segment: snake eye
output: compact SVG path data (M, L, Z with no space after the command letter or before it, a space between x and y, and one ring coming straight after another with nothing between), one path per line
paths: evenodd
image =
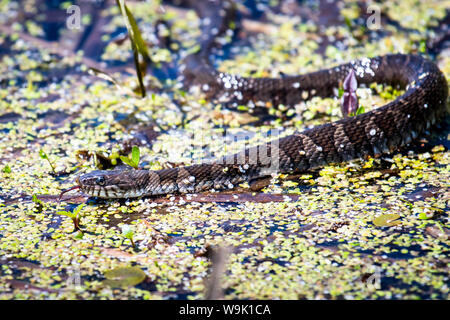
M97 185L104 186L106 182L105 178L102 176L100 176L95 179L97 180L95 180Z

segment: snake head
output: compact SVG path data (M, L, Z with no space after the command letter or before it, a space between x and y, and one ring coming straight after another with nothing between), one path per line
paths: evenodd
M76 181L82 192L90 196L104 198L129 198L142 196L145 191L144 184L146 171L142 170L96 170L78 177Z

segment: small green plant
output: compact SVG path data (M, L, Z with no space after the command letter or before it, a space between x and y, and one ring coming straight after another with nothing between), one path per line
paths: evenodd
M80 204L72 211L74 212L66 211L58 211L57 214L66 216L72 219L72 222L73 220L75 230L80 231L80 220L81 218L80 213L85 204Z
M423 40L420 40L418 47L418 51L421 53L426 53L427 49L427 47L426 40L422 39Z
M36 207L37 208L35 208L38 213L42 212L43 208L43 204L41 200L37 198L37 197L34 193L32 197L32 202L35 203Z
M435 218L438 214L442 212L443 211L439 209L429 208L431 209L425 208L424 207L420 213L419 211L418 218L421 220L429 220Z
M126 224L122 226L122 234L125 238L129 239L131 243L133 248L136 248L133 238L134 234L134 232L133 228L129 225Z
M79 240L83 239L84 235L85 234L81 231L80 231L73 237L78 240Z
M423 220L427 220L433 218L433 214L432 213L420 212L418 216L419 219Z
M362 106L358 107L358 108L355 113L352 113L348 116L356 116L364 113L365 112L365 108Z
M357 115L359 115L364 113L365 111L365 110L364 106L361 106L357 109L356 114Z
M344 17L344 20L345 24L350 31L352 28L352 24L353 24L350 18L346 17Z
M11 173L11 168L7 165L6 164L2 170L3 173Z
M137 146L133 146L132 148L131 159L130 157L120 156L120 159L126 164L136 169L137 169L139 164L140 158L140 151L138 147Z
M39 150L39 154L41 158L42 159L47 160L54 174L55 173L56 173L53 165L48 156L43 149L41 149Z

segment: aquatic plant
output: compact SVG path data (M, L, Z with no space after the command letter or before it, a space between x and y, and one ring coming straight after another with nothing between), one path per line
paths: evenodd
M133 146L132 149L131 157L120 156L121 161L130 166L136 169L137 169L139 164L140 158L140 152L139 147L135 146Z
M129 225L125 224L127 225L122 226L122 234L125 238L129 239L131 243L133 248L137 248L136 247L134 240L133 241L134 232L133 228Z
M146 93L143 81L143 78L145 74L146 63L144 62L150 60L148 51L139 29L135 20L131 12L126 5L124 0L116 0L116 2L119 7L120 11L123 16L125 23L130 39L138 80L142 97L146 97ZM139 56L140 54L144 59L144 61L141 66Z
M55 169L46 152L41 149L39 150L39 154L41 158L42 159L47 160L51 168L53 173L56 174L56 173Z
M85 204L80 204L72 211L74 212L68 211L58 211L57 214L66 216L72 219L72 222L73 220L75 230L81 231L80 230L80 220L81 218L80 213Z

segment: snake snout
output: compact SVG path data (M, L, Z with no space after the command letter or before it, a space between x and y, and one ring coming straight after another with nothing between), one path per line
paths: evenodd
M139 176L145 171L135 170L98 170L83 175L77 178L77 182L83 192L84 193L90 196L105 198L113 198L136 197L143 195L145 190L137 183Z

